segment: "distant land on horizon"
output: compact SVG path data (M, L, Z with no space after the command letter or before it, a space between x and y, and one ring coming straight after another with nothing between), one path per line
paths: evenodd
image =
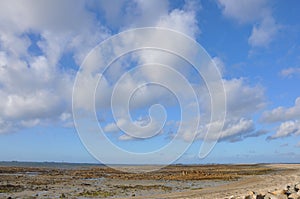
M39 167L68 168L88 167L101 166L109 166L104 164L98 163L86 163L66 162L52 162L46 161L42 162L22 161L0 161L0 167L2 166L15 167ZM300 164L300 162L298 163L288 163L284 162L272 163L264 162L266 163L215 163L195 164L180 164L182 163L166 165L169 166L189 166L208 165L206 166L213 165L250 165L279 164ZM120 164L114 164L114 166L151 166L151 164L132 165Z

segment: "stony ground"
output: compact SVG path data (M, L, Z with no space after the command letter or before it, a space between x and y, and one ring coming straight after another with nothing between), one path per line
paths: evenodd
M0 198L211 198L257 198L261 196L267 198L271 194L276 194L280 197L284 196L289 197L298 194L295 189L295 185L300 181L300 165L206 165L184 166L178 165L166 167L158 171L143 173L126 173L103 166L95 167L84 167L69 169L30 167L0 167ZM287 183L291 183L288 190Z

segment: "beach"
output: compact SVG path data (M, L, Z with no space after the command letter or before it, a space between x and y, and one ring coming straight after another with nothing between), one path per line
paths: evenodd
M56 164L51 166L46 164L28 165L20 165L16 164L11 166L5 165L0 166L0 198L231 198L238 197L243 198L250 192L262 193L283 189L287 184L300 183L300 164L252 164L230 165L172 165L153 172L141 173L127 173L101 165L80 165ZM131 166L131 168L139 168L144 166Z

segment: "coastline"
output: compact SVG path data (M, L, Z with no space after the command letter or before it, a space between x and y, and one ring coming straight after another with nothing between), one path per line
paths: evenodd
M112 169L103 165L68 164L62 163L60 168L55 165L42 167L43 163L38 166L4 166L0 164L0 198L64 198L62 197L71 198L223 198L244 195L251 191L271 191L282 187L289 183L300 182L300 164L264 164L198 165L171 165L160 170L146 173L126 173ZM135 165L130 168L144 167Z

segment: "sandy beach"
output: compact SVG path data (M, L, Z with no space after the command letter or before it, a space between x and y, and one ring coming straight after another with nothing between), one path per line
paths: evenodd
M83 166L56 168L58 167L26 166L0 166L0 198L222 198L245 197L250 191L261 192L265 192L272 191L284 188L288 184L300 182L300 164L259 164L257 165L179 165L169 166L157 171L145 173L126 173L103 166Z

